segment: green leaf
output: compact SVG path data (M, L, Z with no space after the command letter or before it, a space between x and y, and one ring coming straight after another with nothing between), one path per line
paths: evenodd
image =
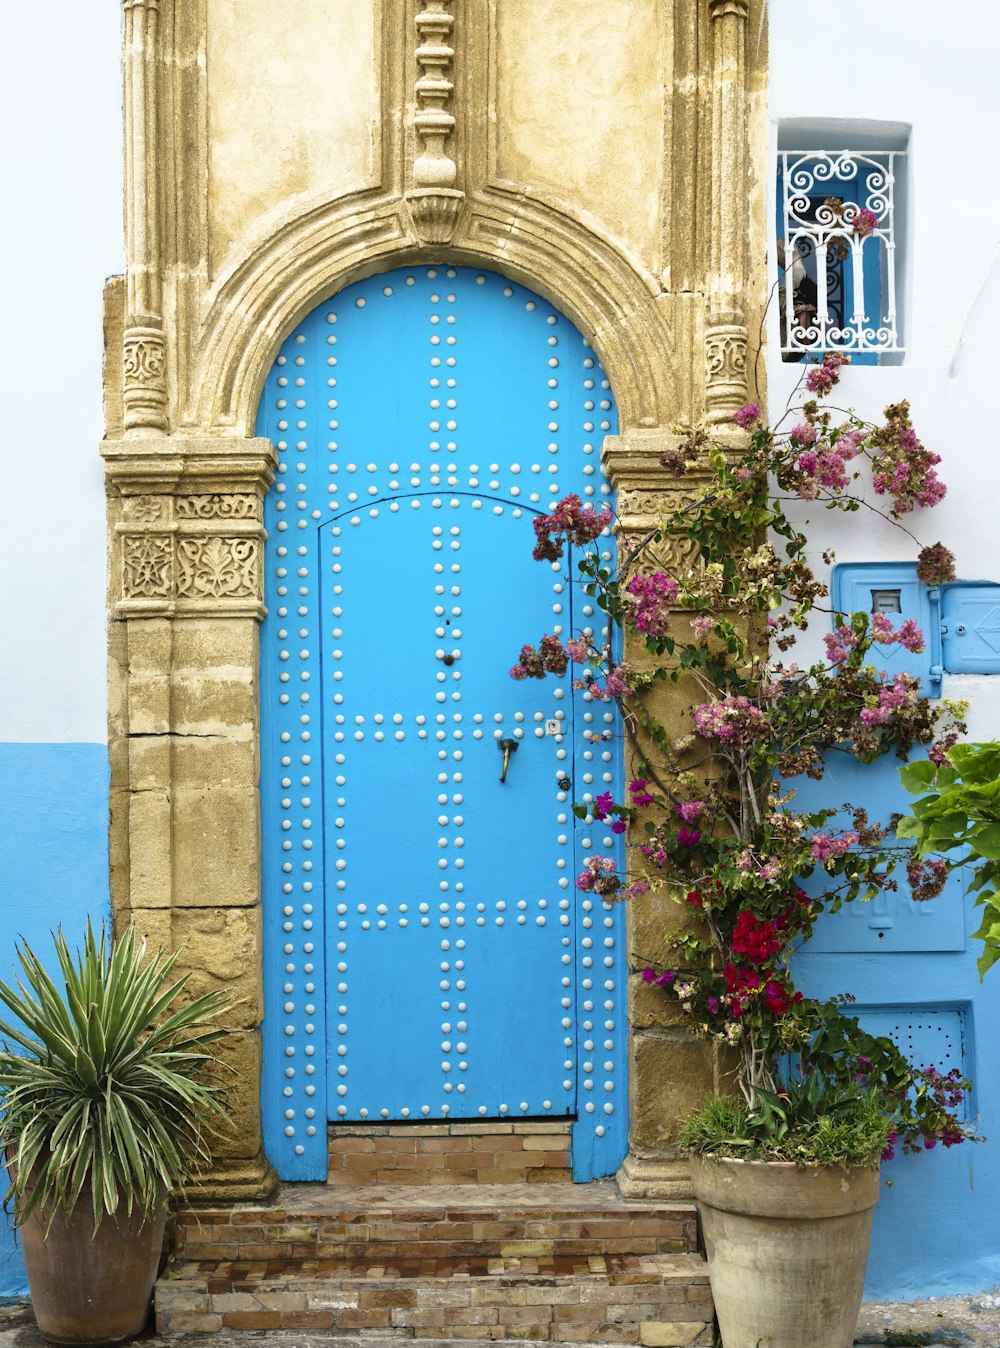
M968 842L973 852L989 860L1000 860L1000 824L984 823L974 828L969 835Z

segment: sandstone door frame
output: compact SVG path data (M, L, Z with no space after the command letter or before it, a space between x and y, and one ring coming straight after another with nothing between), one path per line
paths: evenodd
M105 466L108 495L112 903L116 915L167 948L181 947L194 989L224 985L235 995L218 1053L233 1069L234 1130L219 1140L205 1197L260 1196L274 1183L261 1143L259 1112L261 988L258 626L262 616L263 501L275 469L274 447L252 434L260 392L281 341L315 304L360 278L401 266L435 262L495 269L545 296L583 332L600 357L616 394L621 432L604 443L603 466L616 491L622 529L645 530L683 497L679 485L664 484L659 458L683 439L676 427L708 420L726 437L732 412L747 400L748 334L759 315L760 274L751 263L750 235L761 254L765 214L749 151L762 137L759 101L767 50L750 33L757 0L702 0L663 5L672 69L664 123L669 155L662 268L658 274L602 229L583 204L568 204L497 173L498 0L429 0L425 7L377 0L383 38L376 54L381 113L374 185L343 196L318 197L301 213L250 224L239 262L216 275L205 203L209 168L207 0L124 0L126 275L109 283L105 298ZM633 987L630 1048L631 1150L623 1173L633 1192L687 1193L686 1168L670 1147L677 1114L719 1079L714 1050L691 1040ZM663 916L637 906L630 918L634 963L653 954ZM662 548L676 566L690 561L688 540L675 537Z

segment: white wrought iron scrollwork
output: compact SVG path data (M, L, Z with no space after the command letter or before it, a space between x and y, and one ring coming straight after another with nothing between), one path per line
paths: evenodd
M835 350L850 352L901 352L902 346L896 303L895 188L905 151L844 152L811 151L781 152L779 158L781 236L778 243L781 348L785 359L802 359L805 353Z

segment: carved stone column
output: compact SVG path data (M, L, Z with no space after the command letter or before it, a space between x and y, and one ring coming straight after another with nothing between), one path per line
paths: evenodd
M124 0L125 33L124 46L126 313L122 352L124 371L124 426L127 433L154 434L167 430L166 357L163 326L160 233L160 197L158 104L159 52L159 0Z
M427 0L426 7L415 16L416 39L415 60L419 73L414 89L415 109L413 118L415 153L411 169L412 187L405 193L415 232L427 243L445 243L452 238L466 193L455 187L458 171L454 148L456 118L450 108L454 96L453 69L455 54L453 38L454 17L452 11L454 0Z
M117 923L131 923L157 947L182 950L179 963L194 994L221 987L232 996L216 1055L228 1067L233 1127L213 1144L213 1167L194 1192L204 1198L262 1196L274 1183L261 1143L259 1096L262 1010L259 857L257 624L263 613L263 499L273 474L274 452L269 441L172 437L110 440L104 444L109 507L111 638L110 712L112 883Z
M748 209L747 204L747 150L748 128L746 62L748 0L708 0L712 34L712 118L710 270L706 344L707 373L706 402L708 422L724 424L747 399L747 331L744 305L747 276Z
M631 1196L689 1201L692 1195L687 1159L673 1145L682 1118L719 1086L718 1056L713 1046L689 1034L678 1006L642 980L641 971L650 964L670 962L666 937L682 917L680 908L658 894L630 900L628 907L630 1058L629 1067L630 1123L629 1152L617 1177L622 1191ZM616 492L620 534L633 544L701 492L707 479L694 470L680 479L671 478L659 462L664 453L676 453L684 437L658 429L637 431L605 439L601 463ZM686 534L678 532L649 547L647 561L681 578L698 565L697 547ZM684 710L694 699L695 688L679 684L660 684L649 692L649 705L663 725L688 728ZM626 636L625 658L641 668L651 660L643 642ZM630 856L630 866L641 862L641 857Z

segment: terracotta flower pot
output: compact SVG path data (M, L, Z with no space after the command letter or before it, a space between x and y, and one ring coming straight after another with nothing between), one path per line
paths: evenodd
M724 1348L852 1348L871 1238L872 1213L879 1194L878 1167L797 1167L792 1163L750 1162L699 1155L691 1157L691 1172L702 1221L711 1285Z
M151 1295L161 1255L167 1211L165 1204L145 1221L138 1209L129 1217L123 1208L114 1217L104 1216L95 1234L90 1194L84 1192L69 1219L57 1214L46 1237L47 1215L35 1210L20 1229L34 1313L41 1333L52 1343L86 1345L116 1343L138 1334L148 1322Z

